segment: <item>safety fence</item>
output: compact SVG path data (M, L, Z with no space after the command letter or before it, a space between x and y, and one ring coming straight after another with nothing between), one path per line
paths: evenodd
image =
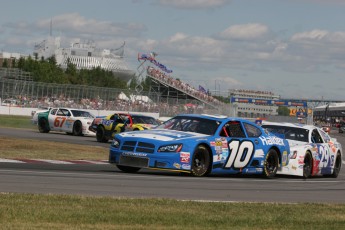
M139 94L134 90L86 86L66 84L58 84L37 82L0 78L0 96L2 105L8 105L26 108L55 107L64 107L84 109L120 111L145 112L151 112L158 113L162 116L173 116L177 114L184 113L228 114L230 109L225 107L219 108L210 107L199 100L171 98L161 98L159 93L142 92Z

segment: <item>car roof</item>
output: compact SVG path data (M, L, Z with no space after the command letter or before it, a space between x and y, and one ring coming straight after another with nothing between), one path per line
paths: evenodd
M311 130L317 128L316 126L303 124L296 123L282 122L277 122L263 121L262 124L262 126L266 125L283 126L289 127L300 128Z
M249 120L237 117L229 117L224 115L214 114L216 115L208 114L180 114L174 117L179 117L183 116L199 118L209 119L221 121L227 120L228 121L234 120L237 121L246 122L250 123L255 124L255 123ZM174 118L173 116L172 118Z

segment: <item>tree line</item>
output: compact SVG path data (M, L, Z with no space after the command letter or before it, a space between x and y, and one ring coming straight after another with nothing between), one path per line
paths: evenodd
M62 84L82 85L89 86L113 88L123 89L127 89L129 88L134 89L137 84L138 86L138 80L134 73L133 76L126 75L126 79L131 78L130 83L124 80L122 73L117 73L97 67L90 69L77 69L74 63L68 62L66 69L60 67L56 62L55 56L52 56L46 59L42 58L39 60L30 56L27 58L22 57L17 60L13 58L10 62L8 59L3 60L2 67L7 68L17 68L27 72L30 72L33 78L33 81L38 82ZM150 83L146 80L142 82L144 90L148 90L149 86L146 84Z

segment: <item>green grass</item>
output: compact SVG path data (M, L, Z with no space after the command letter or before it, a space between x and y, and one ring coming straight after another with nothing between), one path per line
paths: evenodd
M14 128L33 129L37 129L37 126L32 124L31 121L31 116L26 116L8 115L0 115L0 127L9 127Z
M17 159L39 159L62 160L107 160L109 152L109 147L90 146L73 144L54 142L37 140L23 139L19 141L15 138L4 137L0 136L0 158Z
M0 229L7 229L294 229L344 229L345 223L345 205L313 204L286 204L264 203L218 203L183 201L164 199L132 199L105 197L99 197L56 195L5 194L0 194Z

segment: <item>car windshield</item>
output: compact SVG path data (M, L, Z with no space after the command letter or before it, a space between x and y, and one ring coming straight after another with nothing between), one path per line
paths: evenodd
M302 128L285 126L273 125L262 125L262 128L264 128L269 132L274 134L278 136L286 139L304 142L309 142L308 138L309 130L307 129Z
M159 125L159 124L155 118L146 116L132 116L133 123L138 124L146 124Z
M94 116L90 113L86 111L76 110L71 110L72 113L74 117L85 117L94 118Z
M194 132L209 135L214 135L217 129L220 124L218 121L210 119L201 118L195 117L179 116L171 119L165 122L161 125L156 128L175 130L190 132Z

